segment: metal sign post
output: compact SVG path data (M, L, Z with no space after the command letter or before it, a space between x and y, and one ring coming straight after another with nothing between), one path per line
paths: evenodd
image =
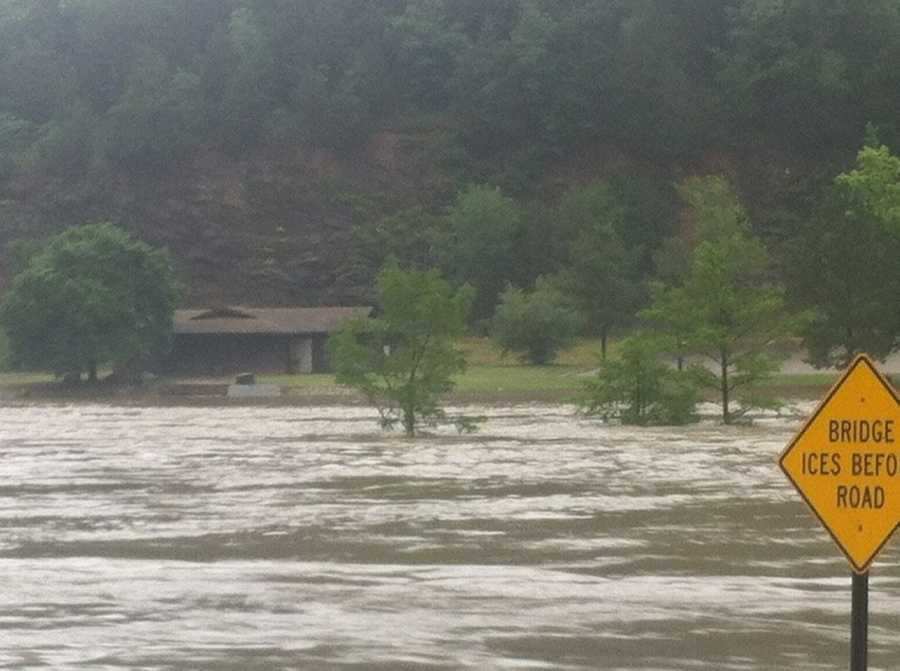
M869 574L853 574L852 591L851 634L851 656L850 671L867 671L867 656L868 648L867 644L868 626L868 592Z

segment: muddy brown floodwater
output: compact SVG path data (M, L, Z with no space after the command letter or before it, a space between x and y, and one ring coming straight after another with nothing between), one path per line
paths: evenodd
M480 433L468 437L449 433L413 440L377 433L372 412L359 408L183 408L43 405L0 408L0 669L229 669L394 669L835 670L848 668L849 566L775 466L775 460L800 421L774 418L741 429L708 424L676 429L634 429L578 420L569 407L533 406L469 409L488 418ZM896 538L874 565L871 586L870 669L900 670L900 552Z

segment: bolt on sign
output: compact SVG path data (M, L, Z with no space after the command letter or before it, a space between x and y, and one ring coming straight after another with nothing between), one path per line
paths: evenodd
M900 523L900 403L892 385L879 374L868 356L859 355L779 458L781 468L831 535L857 573L864 574Z

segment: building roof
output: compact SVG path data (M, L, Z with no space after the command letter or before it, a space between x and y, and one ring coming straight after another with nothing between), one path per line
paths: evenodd
M236 307L229 306L209 309L176 310L174 317L174 331L175 335L192 334L265 334L274 335L307 334L328 334L337 330L352 318L360 316L364 317L370 315L372 308L366 307L272 308L268 307Z

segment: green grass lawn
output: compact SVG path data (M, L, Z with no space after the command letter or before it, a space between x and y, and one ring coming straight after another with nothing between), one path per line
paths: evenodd
M486 338L469 337L459 343L468 361L468 370L456 377L456 390L463 394L485 394L488 399L495 395L501 399L505 394L513 398L518 394L526 395L547 392L550 396L569 397L580 390L583 382L600 363L600 346L597 340L585 339L578 341L574 347L562 353L553 365L536 366L523 363L513 355L504 355ZM818 397L824 393L840 376L835 371L798 374L777 374L767 386L775 393L787 396ZM261 375L257 378L260 383L277 385L299 393L322 393L329 395L338 389L334 376L329 374L301 375ZM49 373L0 373L0 388L14 388L51 382L55 378ZM178 384L180 378L163 378L160 382ZM226 377L214 382L225 384L232 382L234 378ZM616 351L613 343L610 350Z
M16 372L8 372L4 373L0 373L0 388L7 387L14 387L52 382L55 379L53 375L48 373Z
M578 392L581 384L600 363L600 345L598 340L586 339L579 340L574 347L562 353L553 365L536 366L523 363L512 354L504 355L486 338L468 337L459 343L468 361L468 369L456 378L456 391L463 393L508 394L543 392ZM827 389L837 380L838 373L811 373L807 374L777 374L768 385L775 390L797 390L811 393ZM318 388L323 391L336 386L334 375L315 374L311 375L263 375L258 377L259 382L278 385L289 389L314 391ZM609 349L615 352L614 342Z
M523 364L513 355L504 355L486 338L466 338L460 344L468 363L468 369L456 378L458 392L504 392L577 391L580 387L581 375L597 366L599 359L599 342L590 340L579 341L573 348L561 354L556 364L541 366ZM312 375L262 375L257 377L260 383L279 385L291 389L325 389L336 385L333 375L316 374Z
M336 384L334 375L328 374L285 374L283 375L261 375L257 376L257 382L261 384L271 384L291 388L310 388L308 389L335 387Z
M581 375L584 371L583 367L556 365L539 366L521 365L498 366L494 365L475 365L468 368L466 372L456 378L457 390L461 392L523 392L546 391L577 391L580 387Z

